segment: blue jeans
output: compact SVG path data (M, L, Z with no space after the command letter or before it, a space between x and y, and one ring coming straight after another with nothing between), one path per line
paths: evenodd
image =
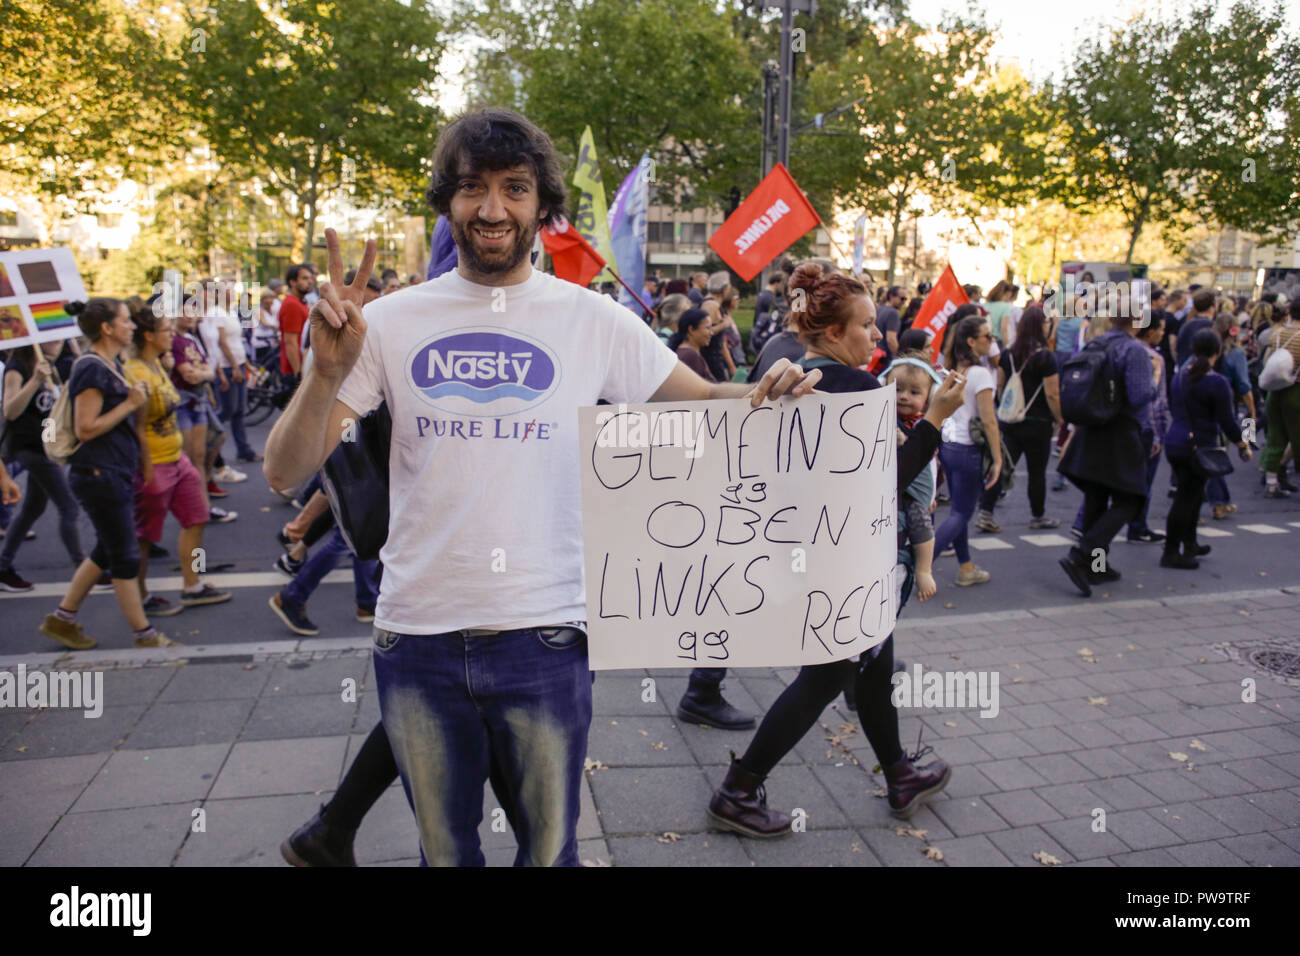
M428 865L484 866L478 833L483 807L483 787L493 763L498 770L519 846L514 865L579 866L576 830L592 705L592 685L585 634L573 628L532 628L472 636L463 631L427 636L403 635L375 628L373 661L383 723L420 831L422 858Z
M0 555L0 571L13 569L13 560L27 533L52 500L59 512L59 534L73 564L78 566L84 557L78 530L79 509L70 490L62 468L46 457L42 451L19 449L14 457L29 473L27 488L16 515L8 525L7 537Z
M1214 506L1229 504L1232 500L1224 477L1215 477L1207 480L1205 487L1205 500Z
M305 604L325 576L350 554L342 534L336 527L328 538L313 551L298 572L282 592L284 599L299 605ZM358 607L375 608L378 590L376 576L378 560L361 560L353 557L353 568L355 599Z
M219 416L222 421L227 424L236 444L238 457L249 458L254 457L254 452L248 441L244 421L246 408L247 382L237 383L230 381L227 389L223 391L218 387L213 385L220 404Z
M950 503L949 515L935 532L934 552L936 557L950 546L954 546L959 562L965 563L971 560L968 542L968 524L975 511L983 486L983 456L979 446L944 442L940 446L939 457L949 489Z

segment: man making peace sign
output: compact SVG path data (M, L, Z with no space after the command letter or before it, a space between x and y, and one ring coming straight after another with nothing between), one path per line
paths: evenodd
M821 376L781 361L755 386L706 383L683 365L633 313L604 296L533 269L528 257L538 228L564 213L565 188L554 147L544 132L512 110L486 109L469 113L445 127L434 150L430 205L449 220L459 255L458 269L360 307L377 252L369 241L353 282L345 285L337 235L327 229L330 280L310 314L313 361L267 443L264 471L273 489L297 485L320 468L348 425L387 401L393 419L389 535L380 556L385 568L375 618L375 671L383 722L420 829L423 858L432 865L483 865L477 832L490 761L502 771L519 844L516 864L577 865L576 821L592 702L585 632L577 410L601 400L630 403L751 396L755 405L782 394L805 395Z

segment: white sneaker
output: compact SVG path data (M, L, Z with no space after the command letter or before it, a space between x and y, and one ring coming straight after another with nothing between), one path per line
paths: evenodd
M213 481L229 484L247 481L248 475L235 469L229 465L225 465L220 469L213 472Z

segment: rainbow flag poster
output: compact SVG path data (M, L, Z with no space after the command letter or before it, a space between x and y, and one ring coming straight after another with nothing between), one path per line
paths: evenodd
M71 326L74 324L74 318L65 311L63 302L59 301L41 303L33 303L29 305L38 333Z

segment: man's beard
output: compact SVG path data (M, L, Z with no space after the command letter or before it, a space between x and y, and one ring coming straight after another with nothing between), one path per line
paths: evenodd
M476 219L462 225L452 218L450 223L453 239L457 248L459 260L471 271L483 275L503 274L514 270L530 254L539 224L536 220L525 226L509 218L503 228L515 230L515 239L512 245L486 252L476 247L473 227L485 226Z

